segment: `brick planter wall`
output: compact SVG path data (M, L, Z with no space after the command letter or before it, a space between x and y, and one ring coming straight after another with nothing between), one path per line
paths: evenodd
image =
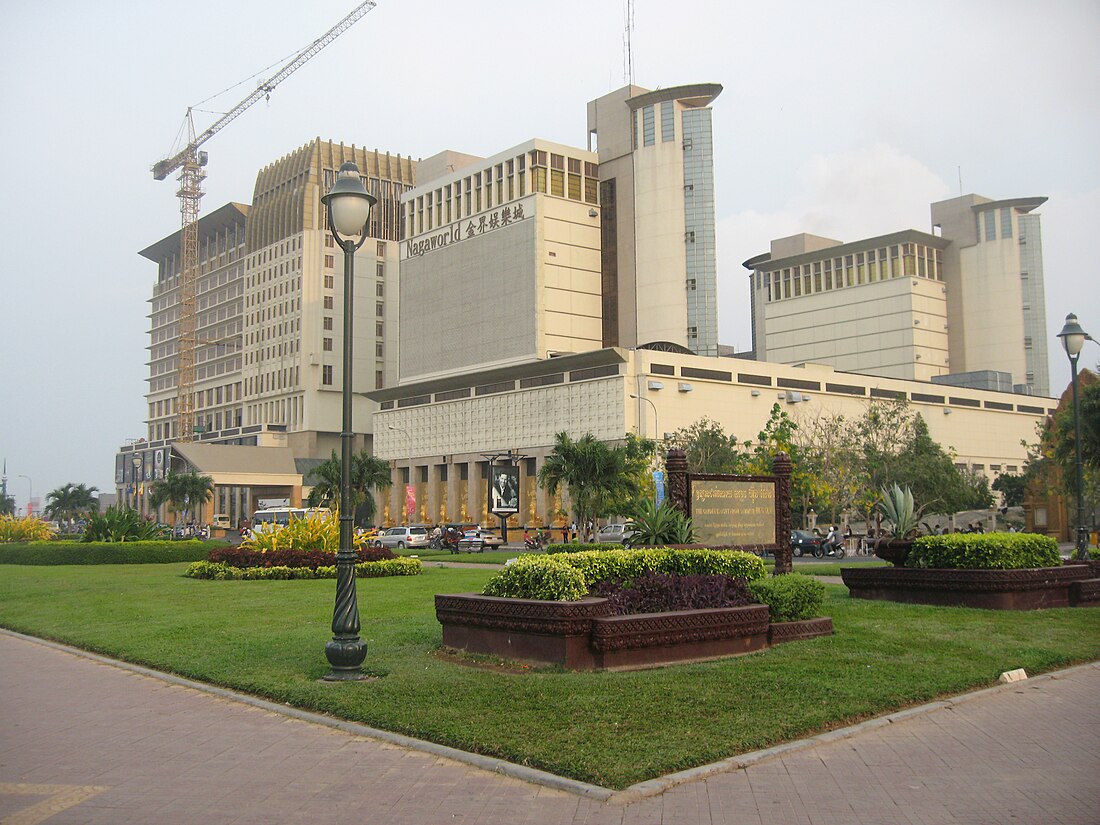
M764 648L768 645L768 608L764 605L619 616L613 616L606 599L589 597L576 602L556 602L492 597L475 594L436 595L437 618L443 626L443 644L448 647L521 661L560 665L577 670L634 668L736 655Z
M820 617L812 619L797 621L770 623L768 631L768 645L773 645L785 642L804 640L833 634L833 625L831 617Z
M1023 610L1070 606L1070 587L1073 582L1090 579L1091 573L1087 565L1065 565L1061 567L1006 570L972 570L905 568L842 568L842 578L852 597L923 604L1000 609Z

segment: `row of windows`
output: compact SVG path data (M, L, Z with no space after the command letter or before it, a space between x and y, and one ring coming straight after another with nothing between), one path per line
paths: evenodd
M706 369L683 366L679 369L679 377L765 387L774 387L778 390L791 390L823 392L888 400L911 400L915 402L997 410L1037 415L1054 414L1055 410L1031 405L1017 404L1014 408L1011 403L954 396L936 395L873 387L816 381L799 378L775 377L745 373L733 373L729 371ZM676 377L677 371L675 365L656 363L649 363L650 375ZM787 392L779 392L779 398L787 397Z
M406 205L409 235L419 234L525 196L528 191L554 195L594 204L598 202L598 164L542 150L532 150L526 155L519 155L408 201Z
M655 123L656 113L655 106L649 105L634 113L633 130L633 148L637 149L639 145L639 137L638 120L639 114L641 119L641 127L642 145L647 146L655 145L656 139ZM662 101L660 110L661 130L661 142L670 142L675 140L674 112L674 101Z
M998 210L1000 214L1000 238L1004 239L1013 238L1012 207L999 209L991 209L975 214L978 241L992 241L998 239Z
M920 244L906 243L781 269L756 272L756 290L767 290L767 301L775 301L902 277L918 277L943 281L942 251Z

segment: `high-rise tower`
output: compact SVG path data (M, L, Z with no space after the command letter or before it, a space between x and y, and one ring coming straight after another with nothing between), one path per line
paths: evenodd
M629 347L659 342L680 345L700 355L717 355L717 288L712 137L710 104L723 89L720 84L698 84L651 91L632 85L588 103L589 149L599 153L602 240L603 345Z

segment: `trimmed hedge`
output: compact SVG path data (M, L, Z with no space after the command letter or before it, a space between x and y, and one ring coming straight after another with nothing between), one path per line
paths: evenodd
M552 601L576 601L587 595L587 587L583 575L567 563L554 557L527 555L518 558L489 580L483 591L484 595L512 598L534 599Z
M189 566L185 575L190 578L213 580L284 580L307 579L336 579L336 565L312 568L279 566L239 568L220 562L198 561ZM355 565L356 578L366 578L419 575L423 570L419 559L397 558L387 560L359 563Z
M570 554L582 552L588 552L603 551L617 549L623 549L623 545L616 543L590 543L571 542L567 543L559 543L547 545L544 552L548 554Z
M800 574L791 573L749 582L748 588L753 597L760 602L769 606L770 622L800 621L817 617L821 615L826 589L823 583L812 577Z
M703 549L650 548L634 550L618 549L556 554L523 556L492 578L482 593L486 595L504 595L515 598L546 599L545 594L580 594L554 596L551 600L572 600L582 598L596 583L613 581L626 583L650 573L660 573L678 576L691 575L721 575L753 581L767 575L763 561L752 553ZM513 568L522 564L521 572L511 572ZM573 572L581 574L579 584ZM495 584L503 576L504 584Z
M558 557L582 572L589 587L599 581L628 581L650 572L678 575L723 575L752 581L764 577L767 573L764 563L759 557L747 552L704 549L647 548L634 550L620 548L612 550L605 550L568 554Z
M982 534L954 534L923 536L915 540L906 562L906 567L961 569L1016 569L1054 567L1062 565L1057 542L1049 536L1025 533L986 533Z
M22 544L0 545L0 564L33 565L124 564L167 563L191 562L206 560L212 549L224 546L222 542L205 542L197 540L177 541L125 542L42 541Z

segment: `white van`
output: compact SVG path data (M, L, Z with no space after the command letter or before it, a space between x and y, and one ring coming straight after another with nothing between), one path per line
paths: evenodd
M297 508L282 507L263 510L259 510L254 514L252 530L254 534L259 534L287 526L292 520L303 519L309 516L328 516L332 511L328 508Z
M229 514L214 514L212 524L213 528L228 529L231 527Z

